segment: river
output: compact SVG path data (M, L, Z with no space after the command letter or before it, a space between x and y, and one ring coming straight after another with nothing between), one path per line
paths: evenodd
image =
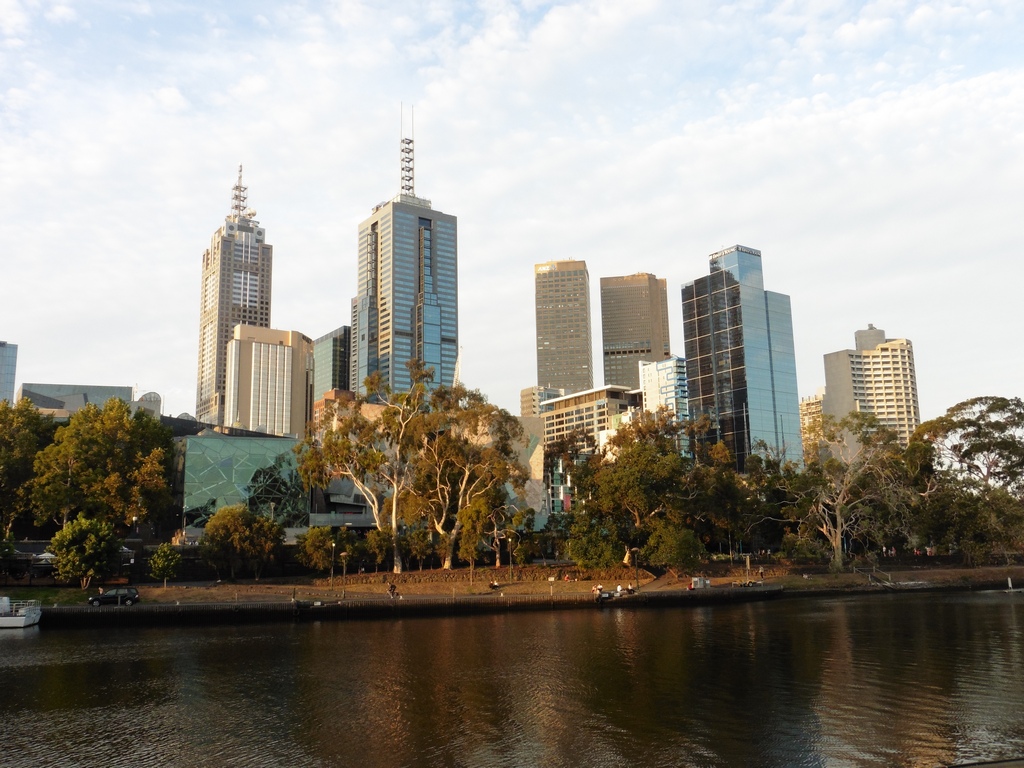
M0 631L0 766L27 766L500 766L926 766L1024 755L1024 595L989 592L788 599L741 605L636 610L615 608L443 618L177 629Z

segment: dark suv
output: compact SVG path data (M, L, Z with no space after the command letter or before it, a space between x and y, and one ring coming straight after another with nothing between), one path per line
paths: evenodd
M89 598L88 602L93 606L97 607L101 605L109 604L130 606L139 601L140 597L138 590L134 587L118 587L107 590Z

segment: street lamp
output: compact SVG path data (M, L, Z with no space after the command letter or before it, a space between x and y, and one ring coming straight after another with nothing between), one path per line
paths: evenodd
M640 590L640 585L638 573L638 558L640 550L638 547L634 547L629 551L632 553L633 557L635 572L636 587L636 591L639 592Z
M331 557L330 580L330 587L333 591L334 570L336 541L332 541L331 544L332 557Z
M139 531L138 526L138 519L137 515L133 515L133 524L135 529L135 533L138 534Z

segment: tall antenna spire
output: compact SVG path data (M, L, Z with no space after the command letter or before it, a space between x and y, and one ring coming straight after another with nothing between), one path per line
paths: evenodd
M401 172L401 194L415 197L414 183L414 107L411 107L411 127L410 132L412 136L406 138L404 130L404 104L401 115L401 137L400 150Z
M240 163L238 171L238 180L233 188L232 201L232 213L239 218L243 217L247 207L247 187L242 184L242 166Z

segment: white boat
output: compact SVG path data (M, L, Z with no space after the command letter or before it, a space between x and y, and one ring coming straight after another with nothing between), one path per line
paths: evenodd
M41 616L41 603L37 600L11 600L7 597L0 597L0 629L7 628L20 628L29 627L39 623Z

